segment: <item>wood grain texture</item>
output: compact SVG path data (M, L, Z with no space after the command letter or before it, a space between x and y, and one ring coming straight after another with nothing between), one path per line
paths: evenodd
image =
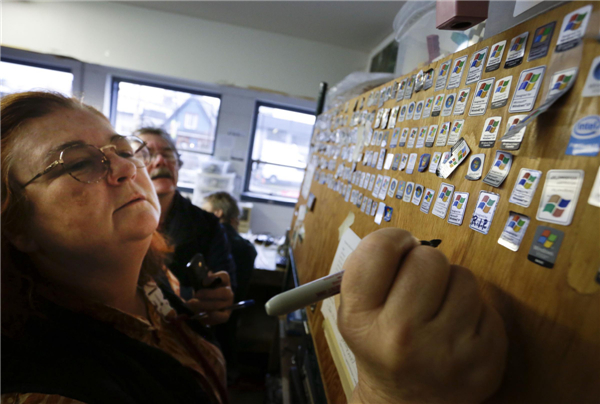
M307 213L304 223L306 237L294 249L300 281L305 283L328 274L338 243L338 228L350 210L357 216L351 229L361 238L380 228L392 226L407 229L420 239L443 239L440 248L452 262L469 268L477 275L483 295L498 307L506 321L510 341L508 366L502 386L489 403L599 403L600 398L600 286L594 280L600 266L600 209L587 203L600 162L600 157L580 157L564 155L573 124L586 115L600 115L600 97L584 98L580 96L593 59L600 54L600 43L590 38L585 39L578 78L573 89L528 127L520 150L514 152L513 166L508 177L499 189L481 182L465 180L468 162L462 164L446 181L429 172L381 171L358 164L357 170L418 183L437 192L442 181L455 185L455 191L470 193L463 226L457 227L433 215L420 212L418 206L387 197L385 203L394 209L392 221L379 224L325 185L312 182L311 191L316 197L315 210ZM395 127L422 127L465 118L462 134L474 153L486 153L484 176L490 168L509 117L508 109L521 71L531 67L562 63L553 53L564 15L589 3L595 8L586 33L597 35L600 25L600 3L571 2L431 65L437 71L442 62L465 55L471 55L476 51L506 38L508 47L512 38L526 31L530 32L523 64L510 69L500 68L493 72L483 72L482 78L514 76L507 106L491 110L490 106L482 117L469 117L468 113L476 83L465 86L468 67L457 90L442 90L448 94L470 86L471 91L464 116L434 117L400 123ZM552 169L580 169L586 172L572 224L564 226L540 222L535 218L547 172ZM323 332L319 303L314 311L307 311L329 403L335 404L347 402ZM531 263L526 257L536 229L542 223L566 233L553 270ZM485 236L468 228L480 189L498 193L500 201L489 233ZM524 208L507 202L521 167L542 170L543 176L530 207ZM531 222L518 252L511 251L497 244L510 210L530 216ZM526 62L535 29L551 21L556 23L549 54L545 58ZM481 150L478 146L485 119L494 116L502 116L501 130L494 148ZM385 109L425 99L442 92L434 92L434 87L414 94L410 101L386 101ZM387 149L391 153L430 153L447 151L449 147L410 149L404 148ZM544 91L543 87L535 105L540 105ZM307 203L301 196L297 206ZM373 145L364 150L380 150ZM357 188L370 197L368 190Z

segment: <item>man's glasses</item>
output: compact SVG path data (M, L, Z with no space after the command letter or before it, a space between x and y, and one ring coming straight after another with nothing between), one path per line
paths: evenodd
M162 156L164 160L170 163L180 162L180 156L175 150L171 149L163 149L162 151L156 152L152 150L149 151L150 155L150 161L154 161L158 156Z
M87 144L78 144L68 147L61 151L59 158L46 167L44 170L36 175L22 187L24 188L38 178L48 173L58 165L62 166L63 170L76 180L88 184L97 182L105 178L110 170L110 161L104 151L111 149L117 156L130 160L137 168L143 168L149 165L152 160L151 154L144 141L134 136L123 137L119 136L114 139L110 144L99 148L95 146Z

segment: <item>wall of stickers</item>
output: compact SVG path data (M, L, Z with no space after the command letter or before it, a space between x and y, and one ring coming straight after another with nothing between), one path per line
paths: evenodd
M483 294L500 308L505 319L510 341L508 367L501 389L490 402L507 403L596 403L600 394L600 177L600 42L600 3L571 2L360 96L318 118L313 139L313 152L293 225L295 237L294 256L302 284L328 274L339 240L338 228L351 212L355 216L350 227L361 238L382 227L406 228L421 240L442 239L441 249L453 263L468 267L477 275ZM323 317L319 305L307 311L329 403L343 403L347 401L323 329Z

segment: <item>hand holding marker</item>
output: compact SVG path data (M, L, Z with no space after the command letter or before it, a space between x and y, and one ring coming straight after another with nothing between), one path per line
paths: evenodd
M283 315L313 304L340 293L341 284L344 271L343 271L321 278L296 288L277 295L272 298L265 304L265 308L268 315L274 316ZM419 241L421 245L430 246L435 248L442 242L438 238L430 241L423 240Z

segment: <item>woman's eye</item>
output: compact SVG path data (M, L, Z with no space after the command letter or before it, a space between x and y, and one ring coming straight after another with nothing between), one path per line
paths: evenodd
M132 158L134 155L133 151L119 151L118 154L120 157L127 158Z
M83 159L85 160L80 160L72 162L65 164L66 171L72 172L75 171L80 171L85 170L91 168L94 164L93 160L89 159Z

